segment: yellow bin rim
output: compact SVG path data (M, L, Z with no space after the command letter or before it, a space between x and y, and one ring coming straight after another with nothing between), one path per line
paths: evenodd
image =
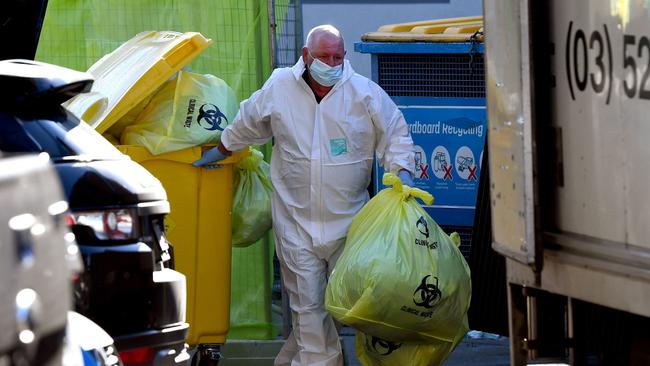
M429 20L395 24L391 24L380 26L376 32L369 32L362 35L360 40L370 42L466 42L471 41L484 42L484 33L483 16L470 16L464 17Z

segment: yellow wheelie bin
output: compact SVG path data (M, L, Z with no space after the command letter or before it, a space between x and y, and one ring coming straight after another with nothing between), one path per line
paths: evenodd
M233 164L249 154L247 150L234 154L220 163L223 167L215 169L208 169L192 166L191 163L201 157L202 150L209 147L195 147L158 155L151 155L145 147L133 145L117 145L118 149L139 163L160 180L166 190L171 207L171 211L165 219L166 237L173 247L175 268L187 276L187 320L190 325L188 344L199 346L200 350L209 351L224 343L229 329L231 262L231 216L233 189Z

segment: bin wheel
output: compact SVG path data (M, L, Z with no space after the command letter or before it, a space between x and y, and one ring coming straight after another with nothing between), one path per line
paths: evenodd
M220 351L220 345L216 344L202 344L197 347L197 350L192 358L191 366L218 366L219 361L222 357Z

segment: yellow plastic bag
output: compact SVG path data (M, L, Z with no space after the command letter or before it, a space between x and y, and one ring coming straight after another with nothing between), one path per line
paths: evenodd
M119 139L129 121L122 117L154 92L162 83L208 48L212 41L199 33L193 32L180 33L171 31L147 31L141 32L95 62L87 71L94 77L95 81L92 86L92 92L79 94L64 104L66 108L78 117L83 119L101 134L108 133ZM66 46L72 49L86 42L83 35L87 30L94 34L91 38L103 41L101 46L88 53L88 57L107 45L121 39L122 35L104 35L100 29L104 27L110 27L109 23L79 25L81 32L67 39ZM57 4L48 9L48 18L60 15L61 19L50 22L58 25L50 27L50 31L62 29L69 33L76 16L70 17L69 9L61 10L70 4L62 5ZM90 60L81 56L74 61L82 64ZM125 26L132 29L143 27L141 25ZM121 29L121 34L127 34L131 32ZM63 22L67 25L61 28L59 22ZM97 11L96 4L89 6ZM156 21L150 18L144 23ZM53 40L59 38L50 34ZM53 11L58 5L59 11Z
M251 154L235 165L234 190L232 212L232 245L236 247L246 247L258 241L270 229L272 224L271 203L272 183L271 185L269 164L263 160L263 155L259 150L251 149Z
M393 187L386 188L366 204L353 220L348 235L344 250L335 267L326 289L326 307L335 319L365 333L394 342L416 342L423 343L441 341L452 342L463 327L471 296L470 270L456 244L435 222L416 201L415 196L430 204L434 199L428 192L402 185L400 179L389 173L383 176L383 183Z
M238 102L233 90L222 80L212 75L202 75L184 71L179 71L174 79L167 81L156 93L131 125L125 128L121 136L121 143L127 145L138 145L146 147L150 153L155 155L209 143L218 143L223 130L234 118L238 109Z
M468 329L466 316L464 322L464 327L458 332L456 337L453 342L448 342L440 340L425 344L409 343L408 342L398 343L388 341L365 334L359 331L356 332L355 343L355 348L357 357L364 366L394 366L398 365L421 366L435 366L442 365L465 335Z

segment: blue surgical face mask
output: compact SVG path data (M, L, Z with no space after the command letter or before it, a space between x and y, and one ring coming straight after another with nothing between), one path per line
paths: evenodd
M317 58L313 57L310 52L310 55L313 59L313 61L309 67L309 71L314 80L321 85L326 87L330 87L340 80L342 76L342 72L343 64L338 65L333 67L328 65L321 61Z

